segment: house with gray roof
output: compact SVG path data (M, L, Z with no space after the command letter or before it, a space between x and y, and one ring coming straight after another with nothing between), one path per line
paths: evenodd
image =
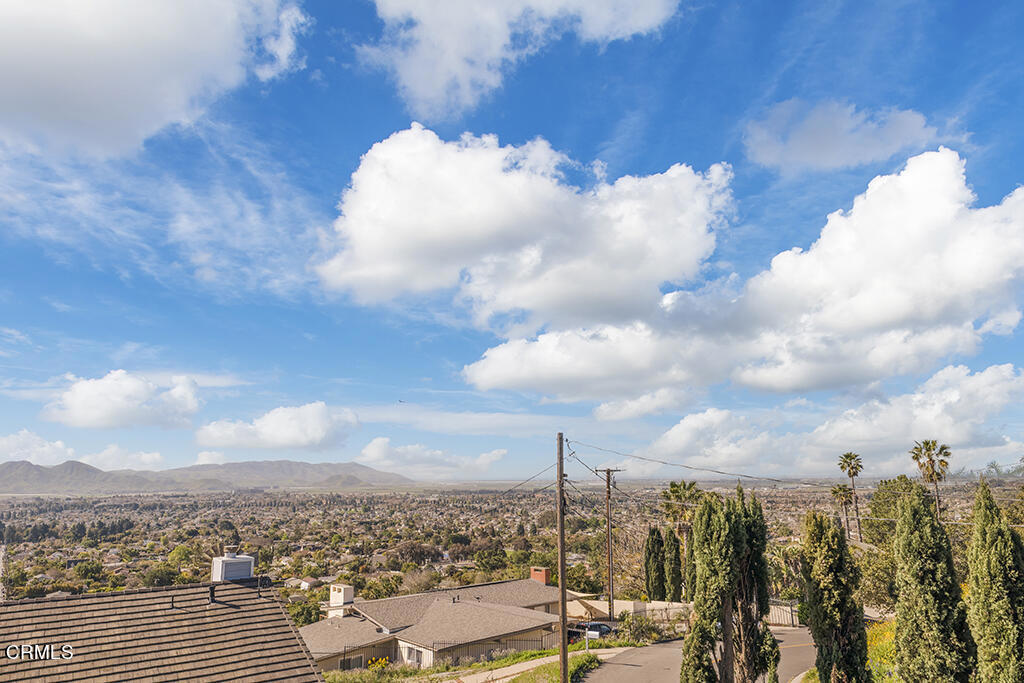
M275 593L250 581L203 583L0 602L0 681L34 683L41 681L110 683L131 680L175 683L183 681L323 682L323 677Z
M559 589L547 585L548 571L538 569L530 579L493 582L374 600L355 600L350 586L331 585L330 602L324 605L328 619L300 628L299 632L316 661L324 670L362 668L373 658L386 657L391 661L419 667L429 667L442 660L459 660L488 658L496 651L551 648L557 644Z

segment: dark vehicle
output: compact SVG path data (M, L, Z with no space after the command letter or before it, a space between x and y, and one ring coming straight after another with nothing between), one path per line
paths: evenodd
M581 632L585 631L589 632L590 638L603 638L611 635L617 632L617 629L605 623L599 622L581 622L578 626Z

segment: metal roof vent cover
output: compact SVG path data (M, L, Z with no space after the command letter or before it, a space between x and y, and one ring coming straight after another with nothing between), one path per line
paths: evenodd
M252 556L236 554L237 546L230 545L225 547L224 556L213 558L211 576L211 580L215 582L224 581L233 581L250 579L254 577L255 560Z

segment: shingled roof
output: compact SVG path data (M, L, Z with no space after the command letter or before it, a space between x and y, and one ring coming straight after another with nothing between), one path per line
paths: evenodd
M429 606L418 623L399 632L396 637L402 640L433 649L437 648L439 642L451 645L511 636L528 631L551 626L559 622L558 616L525 608L474 601L453 601L440 596Z
M72 659L11 659L0 656L0 681L71 681L97 683L129 680L148 681L269 681L322 682L323 678L280 602L269 589L260 592L252 581L194 584L114 592L81 594L68 597L33 599L0 603L0 645L53 646L53 657L60 657L62 645L72 646ZM210 602L210 589L214 590L214 602Z
M336 654L340 652L391 640L394 636L382 633L374 623L368 620L353 616L331 617L299 628L299 632L309 650L316 659Z
M531 579L522 579L471 585L455 588L441 589L410 595L358 602L353 605L356 610L384 628L393 631L419 623L426 612L439 597L445 597L449 602L454 598L463 602L478 601L500 605L527 608L553 603L559 600L558 587L548 586Z

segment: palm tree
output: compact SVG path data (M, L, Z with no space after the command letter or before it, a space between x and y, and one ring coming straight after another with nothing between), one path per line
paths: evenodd
M909 452L921 471L924 480L933 484L935 503L936 518L941 521L939 503L938 482L945 479L949 464L948 460L951 455L950 447L946 444L938 445L937 440L924 440L920 442L915 441L915 445Z
M677 531L684 539L689 530L695 510L703 494L694 481L688 482L681 480L677 482L669 482L669 488L661 492L662 508L667 518L674 524Z
M850 479L855 510L855 515L858 528L858 540L863 542L859 514L859 507L855 485L855 478L859 475L863 468L861 456L852 452L847 452L841 456L838 463L840 468Z
M845 519L847 536L850 537L850 530L848 514L848 506L852 501L852 491L850 487L844 484L835 484L831 490L831 494L836 501L841 505Z
M662 501L661 506L666 516L673 525L681 541L681 555L685 557L686 548L690 541L690 531L696 508L705 492L699 489L695 481L687 482L681 479L678 483L670 481L668 489L661 492Z

